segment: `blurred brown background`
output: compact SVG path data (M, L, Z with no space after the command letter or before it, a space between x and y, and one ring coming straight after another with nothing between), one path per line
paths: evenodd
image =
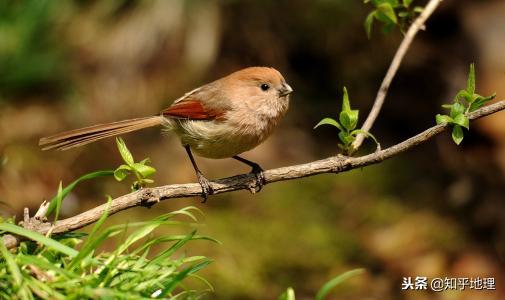
M337 154L337 131L331 128L311 129L321 118L339 113L342 86L347 86L353 106L360 109L361 121L365 118L392 57L402 37L398 31L384 36L377 25L371 40L367 40L362 24L371 7L355 0L211 1L172 0L168 1L0 1L0 210L5 216L20 215L24 206L35 210L43 200L53 196L61 179L65 184L90 171L115 168L120 162L113 138L67 152L42 152L37 145L39 137L96 123L155 114L185 92L241 68L254 65L273 66L282 72L295 91L287 118L267 142L243 156L270 168L301 163ZM367 270L366 274L352 279L335 290L334 299L505 299L505 114L499 113L474 123L460 148L454 145L448 133L382 164L338 175L325 175L269 185L257 196L244 191L211 197L205 205L198 199L179 199L158 204L151 209L136 208L111 217L111 223L145 219L189 204L202 208L206 217L200 231L221 241L222 245L194 241L190 251L216 259L203 273L216 289L207 299L274 299L289 286L295 287L298 299L311 299L321 285L335 275L360 266ZM391 88L383 110L372 131L385 148L434 125L435 114L465 85L469 63L477 63L477 91L484 96L496 91L498 100L505 98L505 2L500 0L478 1L445 0L414 42ZM149 156L158 171L155 175L156 185L195 182L194 172L176 138L160 135L158 129L151 129L123 136L137 160ZM400 291L403 276L454 277L495 277L498 291L435 292ZM64 218L103 203L106 193L114 197L129 192L129 184L103 178L80 185L64 203ZM199 164L209 178L218 178L249 171L234 160L199 160ZM370 144L361 151L373 151Z

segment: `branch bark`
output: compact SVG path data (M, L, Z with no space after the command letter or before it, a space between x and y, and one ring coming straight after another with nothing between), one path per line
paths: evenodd
M411 25L400 45L383 80L378 92L372 108L361 129L364 131L369 132L379 114L382 107L389 88L397 72L406 53L419 30L424 29L424 25L426 21L436 9L443 0L430 0L422 12ZM365 136L362 134L358 134L352 145L352 152L356 152L363 142Z
M432 127L400 143L380 151L360 157L335 156L303 164L268 170L264 172L266 184L282 181L291 180L326 173L339 173L378 163L395 156L429 140L449 127L446 123ZM161 201L174 198L201 196L201 186L196 183L178 184L149 188L118 197L112 201L107 214L111 215L135 206L151 206ZM51 229L53 234L72 231L96 222L105 211L108 204L104 204L75 216L59 221L55 224L43 223L32 225L30 229L45 235ZM210 183L216 195L217 194L240 190L254 190L255 175L249 174L243 174L235 176L217 180ZM505 99L491 105L479 109L467 115L470 120L478 119L505 109ZM7 248L12 248L19 244L21 238L13 235L3 235L3 241Z

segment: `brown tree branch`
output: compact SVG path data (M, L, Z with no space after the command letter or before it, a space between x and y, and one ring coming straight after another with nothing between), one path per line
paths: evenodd
M436 9L438 5L443 1L441 0L431 0L412 24L405 35L395 55L387 72L377 93L377 95L372 108L361 128L364 131L369 132L379 114L382 107L389 88L397 72L406 53L419 30L423 29L426 21ZM355 152L361 145L365 136L362 134L358 134L352 145L352 152Z
M269 170L264 172L266 184L311 176L324 173L339 173L374 164L384 161L429 140L449 127L447 124L440 124L430 128L400 143L380 151L360 157L335 156L308 163ZM201 195L201 186L195 182L188 184L177 184L151 188L146 188L136 192L121 196L113 200L107 214L111 215L126 209L137 206L151 206L163 200ZM72 231L93 223L97 221L106 209L107 204L103 204L76 216L61 220L53 224L37 221L26 227L45 235L50 229L54 234ZM217 194L239 190L254 190L255 175L249 174L243 174L214 181L210 183L216 195ZM478 119L505 109L505 99L467 114L470 120ZM15 247L20 241L19 237L12 235L3 235L3 242L9 248Z

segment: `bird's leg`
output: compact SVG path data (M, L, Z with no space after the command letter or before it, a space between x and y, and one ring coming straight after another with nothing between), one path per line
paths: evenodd
M262 169L259 164L253 162L238 156L233 156L232 158L241 162L248 165L248 166L252 167L252 169L250 173L254 174L256 177L255 188L256 189L251 191L253 192L259 192L266 183L266 180Z
M198 180L202 188L202 196L203 198L202 203L206 203L208 196L213 194L214 192L212 188L209 183L209 181L203 174L199 169L192 154L191 150L189 146L190 145L185 145L184 147L189 157L195 171Z

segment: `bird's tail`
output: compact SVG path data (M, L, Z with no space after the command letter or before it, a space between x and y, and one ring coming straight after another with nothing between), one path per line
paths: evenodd
M156 126L163 124L164 120L163 116L153 116L151 117L139 118L121 121L105 124L101 124L74 130L63 132L52 136L40 138L39 144L42 148L42 150L48 150L52 149L65 150L94 142L101 139L139 130L145 128Z

